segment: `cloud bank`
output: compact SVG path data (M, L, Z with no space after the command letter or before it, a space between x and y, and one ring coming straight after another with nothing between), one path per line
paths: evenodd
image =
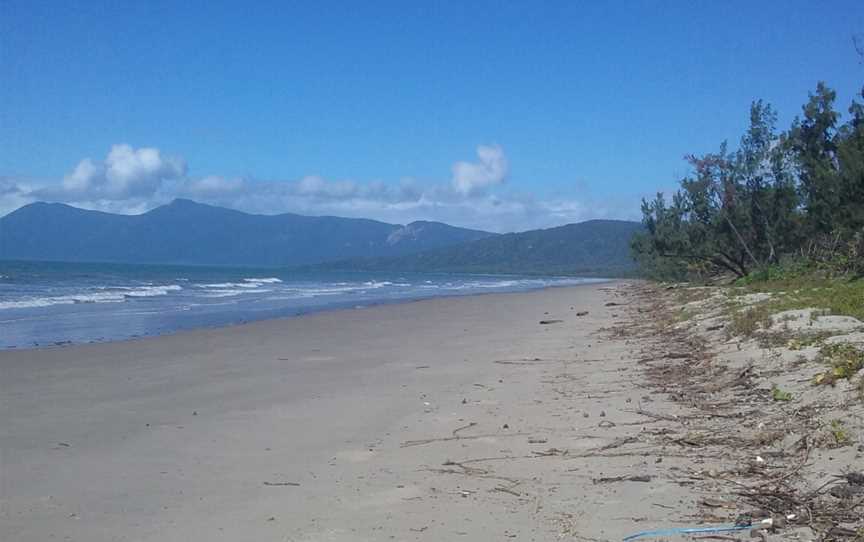
M415 220L436 220L458 225L502 232L553 226L588 219L614 215L616 208L607 209L572 198L539 199L504 188L510 171L508 159L499 145L479 145L476 150L476 161L458 161L453 164L451 179L424 184L408 177L392 184L378 181L362 183L351 180L329 180L314 174L294 180L264 180L210 176L197 178L189 175L186 161L179 157L165 155L157 148L135 148L126 144L113 145L103 160L83 159L59 181L34 182L10 177L0 177L0 215L25 204L39 200L62 202L85 208L131 214L140 213L179 197L250 212L270 214L286 212L368 218L404 224Z

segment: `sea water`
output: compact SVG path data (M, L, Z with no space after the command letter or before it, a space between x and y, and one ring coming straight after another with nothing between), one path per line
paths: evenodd
M118 340L169 333L187 329L235 324L263 319L294 316L325 309L354 308L378 304L435 297L497 292L515 292L555 286L575 285L600 280L569 277L544 277L448 274L400 273L306 272L282 269L185 266L0 261L0 348L26 348Z

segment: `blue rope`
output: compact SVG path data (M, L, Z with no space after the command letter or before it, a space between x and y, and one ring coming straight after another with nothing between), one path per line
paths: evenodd
M748 530L753 527L749 525L737 525L733 526L727 526L696 528L677 528L661 530L641 532L627 536L622 540L625 542L648 536L664 536L678 534L684 534L707 533L735 531Z

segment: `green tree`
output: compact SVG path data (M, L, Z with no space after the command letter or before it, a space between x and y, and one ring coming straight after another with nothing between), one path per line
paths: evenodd
M790 131L788 141L796 157L798 169L798 177L806 211L806 221L811 235L829 234L835 229L834 210L840 205L840 194L838 184L838 164L836 134L839 115L834 109L836 92L827 87L824 82L819 82L815 94L811 93L807 104L803 106L803 119L796 119Z
M737 178L736 182L739 205L744 209L737 215L738 228L754 256L753 260L760 265L777 263L779 256L797 242L795 233L798 223L796 212L798 204L791 158L781 144L775 130L777 115L770 105L760 100L751 103L749 128L742 138L735 156L734 173Z
M683 266L700 273L731 272L738 276L746 276L753 268L776 262L789 243L790 236L782 229L794 220L797 203L788 157L783 154L775 131L776 115L771 107L760 100L751 104L749 128L736 152L730 154L724 142L717 153L685 157L693 169L693 175L681 180L681 188L673 198L671 206L667 206L662 196L643 202L642 211L647 233L635 241L632 248L639 262L650 262L654 270L670 270L669 262L679 262L671 269L679 269ZM667 266L660 265L657 260L666 260Z
M836 226L845 238L864 229L864 105L853 100L849 110L851 117L848 123L842 126L837 137L837 152L838 174L837 185L839 204L835 213ZM860 94L864 99L864 88Z
M744 276L754 269L779 263L781 258L798 257L829 271L864 273L864 104L854 100L849 108L850 119L844 123L835 108L836 93L820 81L787 133L776 135L776 112L760 99L751 105L749 126L735 152L729 152L725 144L715 153L686 157L692 168L692 174L680 181L680 188L668 205L661 194L642 205L646 233L633 241L632 250L640 264L656 273L692 272L707 273L721 272Z

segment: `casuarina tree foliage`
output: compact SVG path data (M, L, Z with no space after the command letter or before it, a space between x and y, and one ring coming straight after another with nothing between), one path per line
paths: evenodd
M708 275L726 273L741 277L791 257L814 261L845 258L850 267L860 268L864 241L864 105L853 100L846 122L835 109L836 93L821 81L789 129L781 134L776 131L776 113L770 105L758 100L750 106L750 126L733 152L724 141L717 152L699 156L686 156L693 173L680 181L680 188L668 202L662 194L641 204L646 232L633 239L632 252L645 273L658 278L682 278L690 274Z

